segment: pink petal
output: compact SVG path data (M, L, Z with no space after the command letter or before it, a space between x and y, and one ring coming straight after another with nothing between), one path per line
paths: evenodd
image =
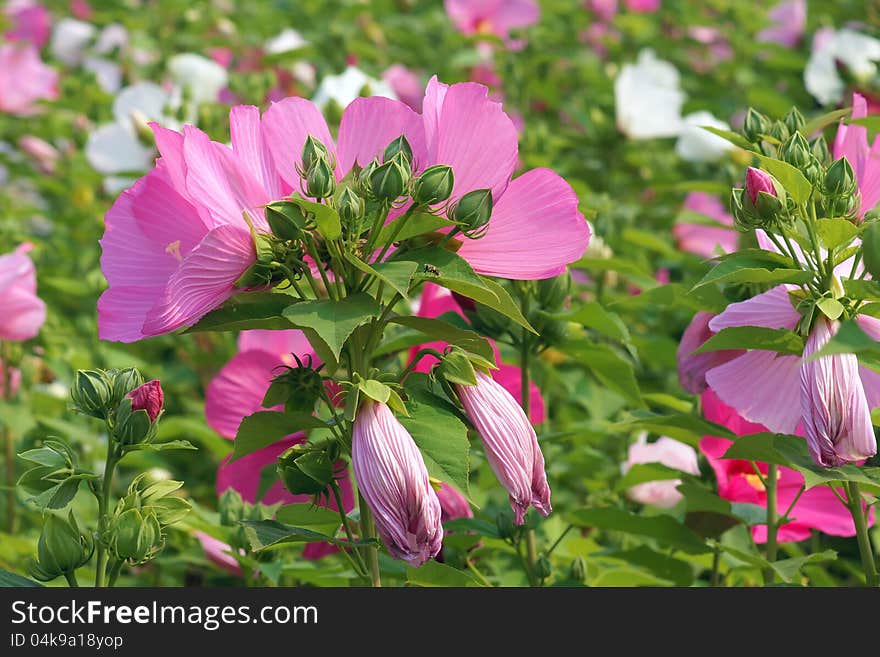
M253 239L248 231L231 225L224 225L210 231L200 243L184 260L169 280L164 293L151 310L142 329L146 335L159 335L193 323L237 292L234 283L255 260Z
M253 173L260 184L271 199L278 199L282 198L281 182L275 167L267 142L264 138L260 118L260 112L257 107L241 105L231 108L229 117L231 138L233 150L245 169Z
M349 171L356 162L363 168L377 156L381 159L384 150L391 141L404 134L412 149L417 170L424 167L427 158L422 117L402 102L382 97L375 96L367 98L356 98L344 111L340 125L338 142L339 171L342 176Z
M234 575L240 576L242 573L241 566L232 554L232 548L227 544L201 531L195 531L194 536L198 539L205 554L213 563L222 569Z
M265 468L273 468L279 455L291 446L304 442L306 437L302 434L297 434L230 462L228 457L221 464L217 472L216 491L218 496L230 488L238 492L244 500L250 503L260 502L267 505L279 503L288 504L310 502L309 495L293 495L286 490L280 480L276 480L259 501L257 497L262 473Z
M276 357L276 365L289 360L290 354L295 354L301 358L311 354L314 363L319 363L310 344L302 331L294 329L288 330L251 330L243 331L239 334L238 345L240 352L255 350L263 351ZM292 366L293 362L287 362L288 366Z
M0 296L0 301L3 311L0 315L0 340L21 341L27 340L36 336L46 317L46 308L44 302L24 287L14 286Z
M781 356L771 351L750 351L743 355L708 371L706 377L708 384L725 404L733 407L747 420L762 424L774 432L793 433L801 420L800 399L800 356Z
M301 164L301 152L306 139L310 135L322 142L334 157L336 152L335 145L323 116L318 108L311 102L302 98L290 97L272 105L263 115L263 134L274 160L278 175L294 190L300 190L300 177L296 170Z
M590 232L584 217L578 211L578 198L567 182L550 169L534 169L513 180L495 205L486 235L478 240L465 239L458 253L470 263L478 273L513 279L533 279L546 278L563 273L566 265L579 259L583 254L589 242Z
M778 286L744 301L730 304L725 310L710 321L709 326L711 330L717 332L725 328L741 326L751 326L778 329L794 329L800 319L800 315L792 306L786 286Z

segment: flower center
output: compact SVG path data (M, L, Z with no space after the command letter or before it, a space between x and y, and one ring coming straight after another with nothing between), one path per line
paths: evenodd
M182 256L180 250L181 241L177 240L167 245L164 252L171 254L178 262L182 262Z

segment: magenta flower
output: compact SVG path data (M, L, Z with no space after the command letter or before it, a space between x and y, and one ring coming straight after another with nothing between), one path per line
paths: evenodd
M683 333L676 355L680 384L684 389L693 394L701 394L708 386L706 379L706 372L711 369L727 362L745 353L741 350L731 350L713 351L697 354L692 353L715 334L709 327L709 323L716 316L710 313L702 311L697 313Z
M162 410L164 405L164 394L159 380L154 379L145 383L131 391L125 396L132 400L131 407L133 411L142 410L146 410L151 422L155 422Z
M41 100L54 100L58 98L58 73L40 61L39 53L36 47L27 43L0 45L0 112L23 116L35 114L40 110L36 103Z
M874 455L878 451L865 392L859 373L857 357L853 354L837 354L809 360L811 356L820 350L830 341L837 329L837 322L833 323L820 316L816 321L805 346L804 359L800 372L801 386L801 401L804 429L811 455L817 464L828 467L860 461Z
M737 249L738 243L738 233L733 227L734 222L732 217L727 213L722 203L717 197L701 192L692 192L685 198L684 209L713 219L722 225L715 226L695 223L685 221L675 224L673 231L679 249L707 258L715 257L720 252L729 253Z
M227 544L217 539L202 531L196 531L193 534L199 541L205 555L210 561L223 570L233 575L241 577L242 573L242 569L239 563L232 554L232 548Z
M759 32L756 36L757 41L776 43L788 48L795 48L806 30L807 12L806 0L787 0L781 2L771 9L768 15L772 25Z
M620 468L625 475L634 464L657 463L694 475L700 474L695 450L690 446L668 437L661 437L651 444L646 441L647 435L642 434L636 442L630 445L627 458ZM681 484L681 479L650 481L635 485L627 490L628 497L638 503L666 508L674 507L683 497L676 487Z
M851 515L847 509L835 496L832 490L824 486L817 486L803 492L791 512L792 520L779 528L778 540L783 542L805 540L811 536L811 530L817 530L830 535L843 536L855 536L855 530ZM732 502L757 504L766 508L767 498L764 486L749 461L721 458L734 442L725 438L706 436L701 439L699 446L714 470L718 483L719 496ZM705 391L700 400L705 419L726 427L739 436L769 431L765 426L748 422L733 409L722 402L711 389ZM777 484L778 514L784 513L795 499L804 483L803 475L791 469L780 466ZM751 527L752 536L756 542L763 543L767 538L766 524ZM766 463L757 463L759 470L765 477L768 469ZM874 523L873 508L869 516L869 525Z
M359 490L373 514L378 532L392 556L418 566L437 555L441 549L443 534L440 502L432 487L421 453L410 435L385 404L367 401L359 410L354 423L352 439L352 466Z
M540 14L538 3L534 0L443 0L447 13L459 31L466 35L491 34L505 40L509 35L511 30L525 28L538 22Z
M383 81L388 84L398 99L407 105L416 112L421 112L424 93L424 84L418 74L401 64L395 64L386 69L382 76Z
M546 477L544 459L534 429L519 404L500 384L484 373L477 371L477 386L454 385L468 418L481 438L488 461L500 482L508 492L516 524L523 524L525 514L531 505L546 517L552 510L550 499L551 492Z
M36 336L45 320L46 312L45 304L36 294L37 285L34 265L27 253L32 249L31 244L21 244L14 252L0 256L0 308L4 309L0 317L0 340L17 341L27 340Z
M834 140L833 153L834 158L846 157L854 170L861 198L857 216L862 219L866 212L874 208L880 200L880 136L876 137L872 146L868 144L867 127L858 125L847 125L841 122ZM868 114L865 97L859 94L853 94L853 104L852 119L865 118Z
M473 512L467 500L460 492L450 485L444 482L436 493L440 503L441 509L441 521L444 522L460 518L473 518Z
M745 188L747 193L753 204L757 202L759 192L763 192L775 197L777 193L770 175L763 171L752 167L748 167L745 179Z
M658 11L661 6L661 0L624 0L624 4L629 11L640 13L652 13Z
M11 24L12 28L5 33L6 40L16 42L29 42L37 48L41 48L48 42L51 30L51 15L45 7L31 0L9 0L5 5L2 12Z
M617 0L589 0L586 4L589 9L596 15L600 22L605 23L610 23L616 16L618 8L618 4Z

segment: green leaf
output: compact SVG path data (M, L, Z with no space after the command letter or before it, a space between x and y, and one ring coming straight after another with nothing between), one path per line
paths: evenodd
M81 478L71 477L30 499L37 506L44 509L62 509L68 506L75 497L81 482Z
M658 552L645 545L641 545L635 548L626 550L615 550L604 555L621 561L627 564L631 564L646 569L659 578L667 580L677 586L688 586L693 583L694 575L693 565L685 561Z
M403 241L424 234L433 232L450 226L451 222L444 217L422 212L416 212L408 218L395 237L395 241ZM387 244L398 225L403 219L405 215L401 215L383 228L377 241L378 244Z
M126 451L143 450L159 451L174 450L189 450L198 451L197 447L187 440L170 440L172 441L144 443L124 447Z
M459 417L454 406L445 400L429 392L421 387L424 375L418 376L414 374L409 377L405 388L409 398L407 405L410 416L398 418L410 434L422 453L429 474L437 479L450 483L469 498L469 451L470 447L467 435L468 429Z
M303 198L291 197L290 201L298 206L305 212L311 213L314 216L318 231L326 240L335 240L341 238L341 222L336 210L327 205L313 202Z
M344 257L352 264L363 273L374 276L392 288L403 297L407 299L411 279L418 265L413 262L404 261L400 262L394 261L369 265L349 251L344 251Z
M386 404L390 398L391 388L377 380L371 379L358 381L358 386L363 394L367 397L382 404Z
M602 384L618 393L631 403L637 406L643 406L639 386L631 363L618 354L610 346L595 344L584 340L567 342L566 346L568 353L588 368Z
M862 241L862 253L865 267L874 279L880 278L880 222L873 222L868 225L864 231Z
M487 360L494 363L494 352L491 345L487 339L474 331L460 328L439 318L429 318L413 316L398 316L390 319L391 322L417 330L425 336L419 343L441 341L456 345Z
M843 280L843 284L847 295L855 299L860 299L880 302L880 281L875 280L855 279L848 278Z
M614 490L619 491L623 491L628 489L633 486L646 482L678 479L682 476L682 472L673 468L664 465L660 463L638 463L632 465L626 473L614 486Z
M501 538L496 524L473 518L456 518L443 523L445 529L452 532L471 532L483 537L496 538Z
M312 330L329 349L337 362L344 344L354 329L379 315L380 309L374 298L364 293L357 293L338 301L328 300L310 300L288 305L283 311L283 316L295 327Z
M484 276L480 276L482 283L498 300L497 304L490 299L487 302L480 299L475 300L506 316L524 328L537 335L536 331L522 314L519 307L504 287L496 281L490 278Z
M750 151L754 150L754 145L752 144L741 135L735 132L710 126L700 126L702 129L712 133L722 138L740 148Z
M835 249L848 244L860 233L860 229L850 221L842 218L823 218L817 220L816 229L821 245L827 249Z
M701 554L709 552L709 549L701 538L668 515L642 516L617 508L588 508L574 511L569 518L571 523L580 527L590 527L605 530L618 531L635 535L651 537L666 545L679 549L689 554Z
M749 326L726 327L711 337L692 353L696 354L722 350L732 350L747 349L773 351L783 354L802 355L804 347L804 339L793 331Z
M707 285L722 283L758 283L774 285L782 283L805 283L812 280L812 274L800 268L794 268L791 259L771 252L758 249L746 249L718 259L718 263L693 287L692 291Z
M431 560L417 568L407 567L406 572L406 579L409 584L422 587L476 587L483 586L474 576L469 573L458 570L448 565Z
M827 113L814 118L807 122L800 131L805 137L809 138L815 133L825 128L833 123L837 123L842 118L847 118L851 113L852 107L845 107Z
M319 533L333 535L342 523L338 513L326 507L321 507L308 503L284 505L276 511L275 518L278 522L314 531Z
M66 459L64 455L52 449L43 447L32 449L18 454L18 457L24 460L44 466L57 469L65 467L66 463Z
M211 331L236 331L250 329L292 329L291 323L283 317L283 311L295 301L295 297L283 293L261 292L243 292L229 299L219 308L208 313L196 324L185 331L185 333Z
M234 443L234 451L230 461L234 460L272 444L291 434L309 429L326 428L327 424L307 413L289 413L270 411L260 411L242 419Z
M851 119L845 123L864 126L873 132L880 132L880 116L874 115L855 119Z
M707 435L731 439L735 438L735 434L725 427L696 417L691 413L660 415L643 411L636 411L632 418L609 426L609 431L631 431L638 430L647 431L670 437L696 447L701 438Z
M273 520L267 520L253 521L245 520L240 522L244 528L245 535L253 551L258 552L281 545L292 543L327 542L337 545L354 545L361 546L375 544L375 540L358 540L353 543L305 528L289 526Z
M585 303L574 312L549 314L547 316L555 320L579 323L602 334L625 344L629 344L631 340L629 331L625 324L617 314L606 310L599 302L591 301Z
M658 286L658 282L650 272L623 258L605 258L583 257L572 266L576 268L585 270L592 273L608 271L613 271L625 276L644 290L648 290Z
M43 585L37 582L11 572L4 569L0 568L0 588L10 588L33 587L42 587Z
M844 306L836 299L827 297L819 300L816 305L823 314L830 320L837 320L843 313L845 309Z
M761 165L765 169L770 173L782 184L786 191L796 203L803 203L807 201L812 191L812 185L801 172L800 170L785 162L759 154L755 154Z

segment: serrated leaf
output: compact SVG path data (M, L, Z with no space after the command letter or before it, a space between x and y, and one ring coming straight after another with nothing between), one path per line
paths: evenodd
M225 331L235 331L251 329L292 329L291 323L283 317L283 312L296 298L286 294L269 292L246 292L235 295L228 300L219 308L208 313L196 324L184 332Z
M783 161L758 154L755 155L762 167L774 176L782 185L791 198L797 203L803 203L807 201L810 196L812 189L812 185L801 172L800 170L789 164Z
M614 508L590 508L573 511L569 517L571 523L580 527L590 527L605 530L617 531L640 536L645 536L655 539L664 544L681 550L689 554L702 554L710 551L701 538L680 523L670 515L641 516L622 509Z
M417 267L417 263L405 261L395 261L380 263L368 264L350 252L345 250L344 256L347 260L363 273L374 276L392 288L403 297L407 299L411 279Z
M754 150L754 145L752 144L741 135L735 132L710 126L699 126L703 129L716 135L742 149L750 151Z
M692 353L696 354L722 350L737 350L744 349L774 351L783 354L802 355L804 347L804 339L792 330L749 326L726 327L711 337Z
M289 526L274 520L267 520L253 521L245 520L240 522L244 528L245 535L253 552L260 552L281 545L293 543L327 542L336 545L345 545L362 546L375 544L376 540L360 540L350 543L346 540L341 539L305 528Z
M631 339L629 331L619 315L609 311L597 302L586 302L573 312L548 314L547 316L554 320L574 322L593 329L606 336L626 344L630 343Z
M758 249L746 249L723 258L693 287L692 291L707 285L722 283L759 283L773 285L784 283L805 283L812 280L812 274L800 268L794 268L791 260L780 255Z
M817 234L821 245L827 249L835 249L850 243L860 233L860 229L850 221L842 218L823 218L817 220L816 225Z
M338 362L344 343L355 329L380 314L380 309L375 299L364 293L357 293L338 301L330 300L314 300L304 301L287 306L282 313L291 325L298 328L311 330L329 349Z
M406 315L390 318L390 322L417 330L424 335L420 343L440 341L456 345L487 360L494 363L494 352L491 345L486 338L474 331L460 328L439 318L430 318Z
M270 411L260 411L244 418L239 426L234 445L234 449L231 461L268 446L292 434L309 429L326 428L326 423L307 413L289 413Z

